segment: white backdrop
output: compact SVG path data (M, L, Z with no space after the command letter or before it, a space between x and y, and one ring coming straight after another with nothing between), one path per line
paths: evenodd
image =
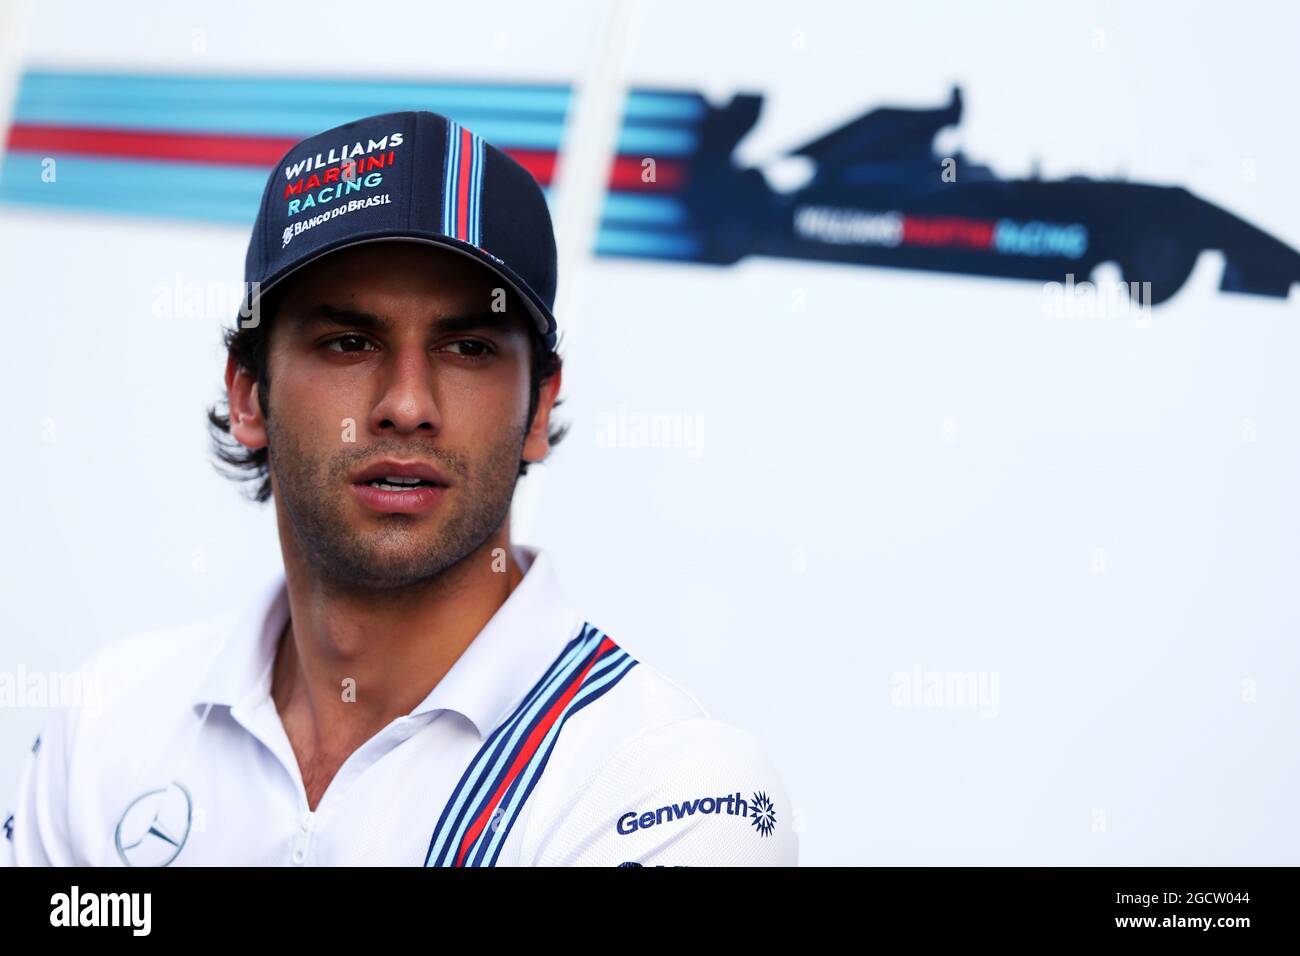
M519 493L519 539L553 549L565 587L594 622L762 740L791 790L805 864L1300 864L1297 625L1300 572L1300 294L1285 302L1217 293L1221 257L1205 253L1184 291L1142 323L1048 317L1037 284L753 259L731 269L595 259L559 278L567 310L564 418L574 432ZM237 229L0 207L0 256L7 311L0 381L4 555L0 671L68 669L113 636L224 611L279 561L271 510L247 503L209 467L203 408L217 395L223 361L216 323L151 318L152 289L177 273L238 281L247 234ZM956 81L967 95L961 145L1002 173L1115 175L1183 186L1299 246L1294 94L1300 10L1239 2L1216 14L1172 4L1014 4L979 13L966 5L704 4L665 0L641 6L624 68L631 84L767 93L764 118L739 155L758 162L876 104L938 106ZM398 4L161 3L36 3L7 74L38 66L577 80L600 45L602 4ZM695 449L610 447L598 426L620 412L682 412L701 425ZM987 697L940 707L903 706L901 675L982 674ZM9 805L21 761L46 711L0 708L0 805ZM192 30L202 28L207 52L192 53Z

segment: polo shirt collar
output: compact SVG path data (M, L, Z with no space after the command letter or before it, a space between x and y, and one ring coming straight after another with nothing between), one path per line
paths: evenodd
M445 675L409 716L449 711L463 715L483 740L504 720L583 625L581 617L573 610L560 586L548 551L516 544L511 549L525 576ZM229 627L192 700L193 707L255 705L269 699L276 646L290 613L286 580L282 569L260 589L242 615Z

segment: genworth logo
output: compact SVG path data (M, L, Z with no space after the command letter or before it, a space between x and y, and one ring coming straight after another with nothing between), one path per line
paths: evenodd
M774 828L776 820L774 804L763 791L752 795L753 809L751 815L751 822L761 835L765 837L770 836Z
M621 835L629 835L633 833L699 815L726 815L748 817L759 836L766 837L772 834L777 820L773 801L762 791L751 794L750 800L746 801L739 792L719 797L701 797L641 812L633 810L622 815L617 819L616 830Z

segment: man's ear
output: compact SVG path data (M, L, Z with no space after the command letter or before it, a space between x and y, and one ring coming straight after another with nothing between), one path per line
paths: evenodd
M255 450L268 446L266 427L257 393L256 380L238 363L233 355L229 355L225 376L227 390L231 436L249 449Z
M532 423L525 440L522 457L524 461L531 463L539 462L545 458L550 449L549 434L550 430L549 417L558 395L562 378L562 367L557 367L553 375L539 385L537 405Z

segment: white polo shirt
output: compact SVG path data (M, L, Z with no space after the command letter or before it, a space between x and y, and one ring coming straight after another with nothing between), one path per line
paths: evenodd
M344 761L313 813L308 807L300 771L270 692L277 641L290 614L283 572L268 583L246 611L189 626L134 635L108 645L84 665L103 691L93 706L63 707L48 720L26 762L0 851L0 861L25 865L382 865L429 866L584 865L796 865L799 848L784 784L751 734L713 718L692 695L646 663L637 660L569 607L546 551L515 545L513 551L525 577L425 700L370 739Z

